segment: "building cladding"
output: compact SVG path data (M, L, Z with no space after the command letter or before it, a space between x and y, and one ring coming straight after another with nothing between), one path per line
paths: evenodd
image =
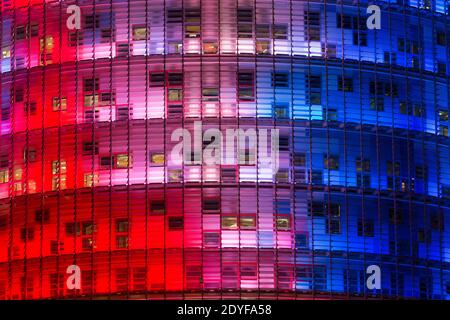
M397 298L450 299L450 153L449 144L450 2L442 0L376 1L381 8L381 30L367 30L366 1L228 0L100 0L94 1L2 0L0 23L1 47L0 190L0 299L76 298L244 298ZM279 171L246 160L259 158L255 142L244 149L244 163L218 164L174 164L169 156L176 143L170 137L177 128L192 130L197 120L206 128L279 130ZM67 7L73 3L81 7L81 30L67 29ZM81 268L81 289L71 290L66 286L67 267L75 264ZM377 264L381 271L381 289L368 289L366 267Z

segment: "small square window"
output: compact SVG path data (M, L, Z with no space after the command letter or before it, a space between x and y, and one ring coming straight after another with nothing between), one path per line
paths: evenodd
M119 169L132 167L131 166L130 156L127 154L120 154L115 157L116 159L115 164L115 168Z
M117 219L116 222L116 232L119 233L127 233L129 229L129 224L128 219Z
M148 28L145 26L133 26L133 40L136 41L147 40L148 38Z
M274 115L276 119L285 119L289 118L289 105L287 104L275 104L274 107Z
M287 39L288 37L287 32L288 34L288 26L286 25L274 25L273 28L273 35L274 39Z
M165 213L165 201L163 200L152 200L150 208L152 213L158 214L162 214Z
M241 279L247 280L256 279L257 277L257 269L256 265L242 264L241 263L240 272Z
M151 163L155 165L164 165L165 161L165 157L164 153L152 153L151 156Z
M261 55L264 54L270 54L270 42L268 41L267 41L260 40L256 41L256 53Z
M22 228L21 231L21 235L20 237L22 241L27 242L25 241L30 241L34 239L34 229L30 228Z
M169 89L168 92L168 101L170 102L174 102L182 101L182 89Z
M81 228L80 223L66 223L65 226L65 231L67 236L72 236L77 235L77 236L81 234Z
M184 227L184 218L182 217L169 217L168 222L169 231L170 230L182 230Z
M290 218L288 217L277 217L276 222L276 226L277 230L288 230L290 227Z
M289 74L285 72L275 72L273 73L272 74L272 86L274 87L281 88L285 88L289 87Z
M441 121L448 121L449 119L449 114L448 110L439 110L438 113L440 122Z
M84 187L88 187L90 188L95 186L99 182L99 178L98 174L91 174L89 173L84 175Z
M239 218L240 226L241 228L250 229L252 229L256 227L256 221L255 217L242 216Z
M52 105L53 107L53 111L65 111L67 108L67 98L63 97L53 97L53 101Z
M339 160L338 156L328 155L330 156L325 155L324 158L324 167L325 169L334 170L338 170L339 168Z
M217 42L204 42L203 45L203 53L206 54L217 54L218 52L218 46Z
M203 199L203 211L206 213L218 213L220 209L220 203L219 199Z
M204 232L204 246L207 247L218 247L220 243L220 234L217 232Z
M81 232L82 230L82 235L92 235L95 231L96 233L96 225L93 223L89 221L85 222L84 221L81 225L82 227Z
M116 247L119 249L127 249L128 247L128 236L122 235L118 236L116 236Z
M49 209L40 209L35 211L35 221L41 223L49 222L50 218L50 213Z
M186 25L185 28L185 37L188 38L196 38L200 37L200 29L201 29L200 25Z
M206 88L202 89L202 100L205 101L218 101L219 91L219 89L217 88Z
M237 217L235 216L224 216L221 221L221 225L223 229L237 229L238 227L237 221Z

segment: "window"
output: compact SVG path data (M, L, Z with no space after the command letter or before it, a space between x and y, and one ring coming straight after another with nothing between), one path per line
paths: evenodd
M287 31L288 33L288 29L287 25L281 25L277 24L273 26L273 38L276 39L286 39L288 38Z
M35 211L35 221L40 223L44 223L49 222L50 218L50 213L49 209L40 209Z
M165 200L153 200L151 203L150 208L152 213L161 214L165 213Z
M81 222L82 229L81 227L82 235L92 235L96 230L96 226L91 221Z
M320 41L320 12L318 12L304 11L305 27L305 40L308 41Z
M71 47L75 47L83 44L83 33L78 31L72 31L68 33L68 46Z
M170 72L172 73L168 73L168 85L171 86L179 86L183 85L183 74L181 73Z
M239 219L240 227L246 229L252 229L256 227L256 220L254 216L241 216Z
M182 230L184 226L184 218L182 217L169 217L168 222L169 231L170 230Z
M261 40L257 40L256 43L256 53L259 54L270 54L270 42L268 41Z
M36 161L37 153L36 149L32 148L25 148L23 153L24 157L24 161L27 162L32 162Z
M168 101L171 102L177 102L182 101L182 89L168 89Z
M437 62L437 72L440 74L445 75L447 71L447 67L446 63L442 62Z
M217 88L205 88L203 89L202 90L202 100L205 101L218 101L219 89Z
M37 114L36 113L37 107L37 103L35 102L26 102L24 105L24 112L29 115Z
M84 187L94 187L99 182L99 178L98 174L94 174L89 173L85 174L84 175Z
M295 242L296 248L300 248L304 249L308 248L308 235L303 233L298 233L300 234L295 234Z
M117 219L116 222L116 232L119 233L127 233L129 229L129 226L128 219Z
M252 38L253 36L253 11L252 9L242 8L238 8L237 11L237 20L238 38Z
M235 216L223 216L221 220L221 227L224 229L237 229L238 227L237 221L237 217Z
M274 108L274 117L277 119L285 119L289 118L289 105L287 104L280 103L276 103L273 108Z
M100 27L100 15L98 14L91 14L89 15L85 15L84 18L84 23L85 29L95 29Z
M155 165L164 165L165 161L165 157L164 153L152 153L150 157L151 159L151 163Z
M185 21L184 19L185 25L185 37L188 38L195 38L200 37L201 27L200 23L201 21L201 10L198 8L187 8L189 9L185 9Z
M325 169L334 170L338 170L339 168L339 160L338 156L334 155L324 155L324 167Z
M218 46L217 42L204 42L203 45L203 53L206 54L217 54L218 52Z
M83 90L86 92L91 92L95 91L99 89L99 79L97 78L86 78L88 79L84 79L83 86Z
M395 65L397 62L397 58L396 53L391 53L386 51L385 53L384 51L384 63L389 64Z
M148 39L148 28L145 26L133 26L133 41L149 40Z
M24 98L24 90L21 88L16 88L14 92L14 102L17 103L23 102Z
M276 226L277 230L288 230L290 227L290 218L288 217L277 217L276 220Z
M11 55L10 46L6 46L1 49L1 59L6 59L11 57Z
M326 233L333 234L340 234L341 232L341 214L340 205L335 203L331 203L329 204L325 204L323 208L327 216L326 223Z
M167 22L170 23L182 23L183 21L183 13L181 9L171 9L167 10Z
M390 224L396 224L398 225L402 223L402 210L399 208L393 209L395 208L389 208L389 220Z
M126 236L116 236L116 247L119 249L124 249L128 248L128 237ZM86 244L86 246L90 246L90 244Z
M237 180L237 171L235 166L231 167L221 166L221 179L223 183L235 183Z
M168 43L168 53L171 54L181 54L182 52L182 42L172 41Z
M80 223L66 223L65 226L65 231L67 236L77 236L81 234L81 227Z
M99 95L97 94L88 94L84 96L84 106L87 107L91 107L98 106L99 99Z
M200 26L198 25L189 25L185 26L185 32L186 38L195 38L200 37Z
M238 75L238 99L241 101L253 101L254 99L254 73L252 72L239 72Z
M66 182L67 164L65 160L54 160L56 161L52 161L52 190L65 189L66 187Z
M368 43L367 38L367 32L365 31L354 31L353 34L353 45L356 45L362 47L366 47Z
M304 167L306 164L306 155L303 153L296 153L294 154L294 158L293 160L294 166Z
M204 246L207 247L218 247L220 242L220 234L217 232L204 232Z
M289 74L285 72L273 72L272 75L272 86L278 88L285 88L289 87Z
M90 142L84 142L83 145L83 150L82 154L85 156L89 156L98 155L99 149L98 142L94 142L88 141Z
M100 158L100 165L103 169L110 168L112 166L113 162L113 157L109 156L104 156Z
M110 106L115 104L115 92L101 92L99 98L100 105L105 106Z
M340 78L342 77L338 78L338 90L340 91L349 92L353 92L353 79L351 78Z
M131 160L129 155L127 154L120 154L116 156L115 167L117 169L127 168L131 167Z
M358 236L373 237L374 237L374 221L370 219L358 219Z
M380 111L384 111L384 99L382 98L371 98L370 101L370 109L373 110Z
M113 42L115 42L115 34L113 29L110 27L106 28L102 28L100 31L100 42L103 43L110 44Z
M240 273L241 279L246 280L252 280L257 279L257 266L253 264L246 264L242 263L240 269Z
M370 160L368 159L364 159L362 160L358 158L356 161L356 171L359 172L363 171L364 172L370 172Z
M259 39L269 39L270 37L270 25L266 24L257 24L256 27L256 38Z
M202 208L203 208L203 212L208 213L218 213L220 209L220 203L219 199L209 199L205 198L207 199L203 199L203 203Z
M21 230L20 237L23 242L30 241L32 241L34 238L34 229L30 228L22 228Z
M353 23L353 19L355 18L349 15L341 14L337 14L336 16L337 28L349 29L353 29L354 28Z
M128 43L121 43L117 42L116 44L117 48L117 57L127 57L131 55L132 51L132 44Z
M67 98L65 97L53 97L53 101L52 105L53 107L53 111L65 111L67 108Z
M438 112L439 120L442 121L448 121L449 119L449 114L448 110L439 110Z
M0 170L0 184L3 183L8 183L9 181L9 171L7 170Z
M437 31L439 32L436 32L436 44L438 45L445 46L446 44L446 36L445 32L441 31Z
M313 105L320 105L321 103L321 76L319 75L307 75L306 80L305 78L306 84L306 89L307 95L309 98L309 103Z

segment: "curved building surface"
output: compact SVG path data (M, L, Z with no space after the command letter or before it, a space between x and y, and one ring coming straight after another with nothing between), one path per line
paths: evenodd
M227 0L103 0L93 1L3 0L0 19L1 50L0 185L0 299L89 298L294 298L304 299L391 298L450 299L450 148L448 135L450 96L450 3L444 0L376 1L381 9L381 29L372 31L366 27L367 1ZM231 162L210 164L202 160L208 141L189 154L194 161L175 162L171 156L179 141L172 136L179 128L193 133L199 123L203 134L209 129L243 129L261 133L278 131L278 168L261 162L261 153L275 150L273 142L247 141ZM80 29L69 30L67 6L80 6ZM367 267L377 265L381 275L379 286L367 286ZM80 286L69 286L67 267L77 265L81 275Z

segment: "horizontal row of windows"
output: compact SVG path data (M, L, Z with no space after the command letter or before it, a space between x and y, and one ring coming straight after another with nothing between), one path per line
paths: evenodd
M211 289L235 290L244 286L245 281L255 281L260 280L265 283L266 295L268 289L283 291L297 289L307 296L313 292L307 292L314 289L316 293L330 290L335 294L350 294L393 297L440 298L450 295L450 282L446 277L441 281L439 275L417 268L413 269L406 267L397 268L391 265L381 265L386 277L382 279L382 291L370 290L365 286L367 274L360 264L347 268L338 261L334 261L332 266L323 261L307 262L296 266L292 264L274 260L271 254L260 258L260 261L239 261L239 255L222 254L218 257L217 261L224 261L216 268L211 268L208 263L211 257L206 258L206 263L202 264L195 261L191 261L177 268L171 260L165 262L166 269L183 276L177 280L167 273L167 282L163 282L157 277L156 266L161 267L158 262L149 267L142 263L142 259L129 261L117 258L124 266L111 268L106 272L97 265L82 266L81 281L81 289L69 291L65 285L67 275L50 270L45 266L40 276L30 272L25 276L13 276L14 280L8 292L13 292L9 298L24 298L30 299L38 296L37 291L45 297L77 297L98 294L108 295L112 293L135 293L181 287L188 290ZM0 280L0 297L5 299L7 290L7 280ZM264 270L262 263L275 265L270 272ZM251 289L255 290L260 289L258 285L252 284ZM159 258L158 254L152 254L152 259ZM220 279L216 278L219 269ZM110 281L104 281L107 277ZM109 287L104 286L107 282Z
M94 43L112 47L105 57L150 54L202 53L207 54L228 53L285 54L301 54L311 56L319 56L323 54L330 58L357 59L381 62L419 69L430 69L429 51L438 50L433 56L436 63L430 71L446 74L447 58L446 52L450 38L444 24L436 24L436 28L423 28L424 21L408 21L410 25L406 31L400 15L387 21L383 15L383 25L389 25L389 30L380 29L375 37L373 31L365 29L366 13L338 13L334 10L328 10L326 20L323 12L300 10L300 15L277 14L270 19L270 11L260 17L265 23L260 23L260 18L255 20L255 11L251 8L238 8L229 15L219 18L223 32L219 35L209 24L216 22L213 17L202 16L200 7L183 9L169 9L164 20L149 21L154 19L152 14L147 20L143 17L123 17L123 21L128 19L128 25L114 22L114 17L121 14L105 12L84 15L81 31L71 32L61 38L54 33L50 27L43 28L36 20L41 20L36 18L15 26L9 33L7 28L3 28L5 34L2 49L2 71L6 72L14 68L18 69L33 65L46 65L76 58L72 48L76 46L91 50ZM26 46L22 48L21 41L39 39L39 45L35 48ZM252 41L235 46L218 39ZM316 45L308 45L310 41L317 42L322 41L327 44L323 48L316 48ZM201 45L192 45L185 42L202 38ZM90 59L87 52L75 55L79 59ZM205 35L202 35L202 18L207 21ZM61 57L59 49L66 46L69 52ZM370 48L375 39L377 54L373 54ZM103 48L94 56L98 58L106 54ZM387 43L386 39L395 39L396 44ZM330 25L324 26L325 20L335 22ZM166 28L161 32L163 21L166 20ZM348 44L360 49L347 48ZM3 21L9 21L8 17L3 17ZM384 54L384 61L379 58ZM230 17L236 16L236 21ZM184 39L178 34L184 34ZM292 41L291 46L286 41Z

